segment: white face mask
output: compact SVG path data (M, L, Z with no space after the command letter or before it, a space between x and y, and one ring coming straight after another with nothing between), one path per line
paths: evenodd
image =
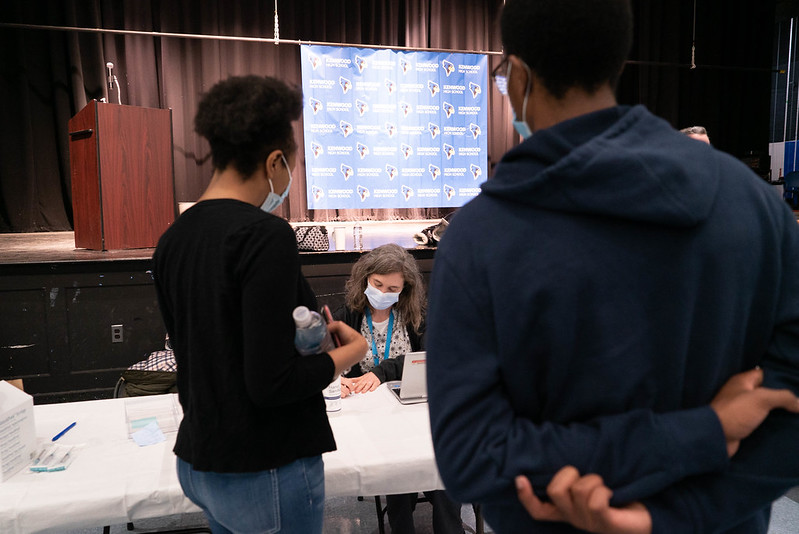
M376 310L384 310L389 308L398 302L400 292L392 293L390 292L384 293L367 282L367 287L364 292L371 306Z
M531 88L532 78L532 74L529 68L525 65L527 70L528 78L527 88L523 99L522 120L518 120L515 111L512 106L513 116L513 125L518 134L524 139L530 138L533 134L532 130L526 122L526 111L529 93ZM506 77L509 81L512 66L512 62L509 61Z
M277 195L274 191L273 185L271 179L268 179L270 186L270 192L261 206L261 209L266 212L271 212L282 204L289 192L292 181L291 171L283 154L281 152L281 157L287 170L289 177L289 181L284 191L281 195Z

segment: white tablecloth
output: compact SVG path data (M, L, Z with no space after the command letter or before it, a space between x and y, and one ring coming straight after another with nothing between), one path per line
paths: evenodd
M136 399L112 399L36 406L34 412L37 439L43 444L74 420L78 423L57 443L82 445L72 464L63 472L35 473L25 469L0 485L0 533L57 532L64 530L124 523L138 519L199 511L182 493L175 472L174 433L167 433L167 441L139 448L128 436L125 402ZM324 455L327 496L366 496L429 490L443 488L435 464L429 425L427 404L401 405L385 387L381 386L374 392L343 399L341 412L328 414L339 450ZM166 395L147 399L171 403L175 395Z

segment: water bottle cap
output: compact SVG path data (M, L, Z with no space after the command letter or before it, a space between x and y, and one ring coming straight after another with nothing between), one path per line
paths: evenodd
M309 309L305 306L299 306L294 309L292 315L295 322L299 326L306 326L311 323L312 317Z

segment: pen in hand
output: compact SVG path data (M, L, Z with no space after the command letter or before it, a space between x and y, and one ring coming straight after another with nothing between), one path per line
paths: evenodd
M55 442L57 440L62 437L62 436L76 425L76 422L73 422L53 437L51 441Z

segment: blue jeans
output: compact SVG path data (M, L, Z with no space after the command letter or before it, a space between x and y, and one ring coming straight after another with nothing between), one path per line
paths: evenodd
M224 473L197 471L188 463L177 457L178 479L186 496L203 510L214 534L264 534L271 533L322 534L324 507L324 464L321 456L298 459L290 464L274 469L248 473Z

